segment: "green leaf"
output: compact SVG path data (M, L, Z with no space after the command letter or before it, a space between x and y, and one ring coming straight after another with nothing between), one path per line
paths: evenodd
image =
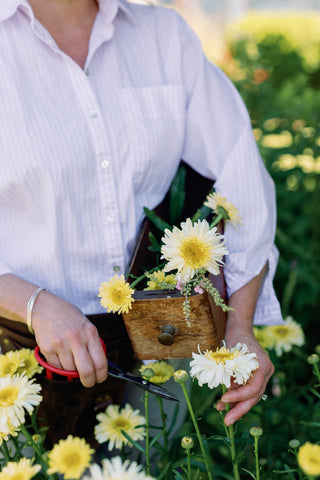
M256 480L256 476L251 472L248 470L244 468L242 468L242 470L249 474L254 480Z
M153 439L150 443L150 447L154 445L157 441L163 434L163 431L161 431L157 436L153 438Z
M159 252L161 251L161 246L154 234L151 232L150 231L148 237L150 242L150 246L148 248L150 251Z
M185 189L186 169L182 166L180 166L171 184L170 191L169 217L169 220L172 225L178 224L181 218L183 208L185 201L186 194L185 193Z
M146 207L144 207L144 211L145 215L149 220L151 222L155 225L156 228L162 232L167 228L171 230L171 226L166 222L161 219L153 210L150 210Z
M171 465L171 464L172 463L168 462L161 472L159 476L158 475L157 480L161 480L161 479L165 478L165 476L167 473Z
M175 475L175 480L185 480L183 476L177 471L173 471Z
M132 439L130 435L129 435L123 430L121 430L121 432L134 447L145 454L145 451L141 445L140 445Z

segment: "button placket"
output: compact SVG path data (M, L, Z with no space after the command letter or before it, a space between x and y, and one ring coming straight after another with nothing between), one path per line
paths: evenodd
M122 237L119 219L120 219L117 198L114 175L111 159L111 147L109 139L108 132L105 127L104 120L94 92L92 88L88 77L84 71L75 68L75 66L69 63L69 70L76 92L83 110L87 118L87 123L90 133L95 154L97 173L97 195L99 195L101 208L101 221L104 225L105 231L107 235L105 248L106 252L106 257L113 261L109 268L113 268L114 262L120 265L124 264L124 253L122 249Z

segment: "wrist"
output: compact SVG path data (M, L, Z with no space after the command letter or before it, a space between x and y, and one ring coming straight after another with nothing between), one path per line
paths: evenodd
M26 321L27 327L30 333L35 334L35 333L32 326L32 319L33 309L36 302L38 298L41 293L47 289L40 287L33 292L28 301L27 306L27 312Z

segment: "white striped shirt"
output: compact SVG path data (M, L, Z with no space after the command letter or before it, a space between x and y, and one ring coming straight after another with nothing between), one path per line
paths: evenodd
M269 271L259 298L255 321L264 324L282 322L280 309L272 284L277 261L277 251L273 244L276 219L274 187L257 150L247 112L237 92L224 74L204 57L199 40L177 13L165 8L130 4L123 0L100 0L99 10L91 35L85 69L81 68L59 48L48 32L35 18L27 0L1 0L0 5L0 241L0 274L11 272L48 289L75 304L86 314L103 312L96 294L100 283L125 270L143 217L143 207L153 208L161 202L182 158L202 175L216 181L216 190L237 206L245 223L238 231L228 225L225 231L228 250L225 273L229 295L257 275L268 259Z

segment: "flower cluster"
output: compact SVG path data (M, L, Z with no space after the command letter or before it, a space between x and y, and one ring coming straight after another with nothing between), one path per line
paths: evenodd
M220 296L219 292L214 288L208 278L209 274L216 275L220 274L220 267L224 265L224 256L228 254L224 236L218 232L216 225L221 219L234 225L241 223L241 219L238 210L218 193L208 195L206 204L216 216L215 220L210 223L205 219L197 218L197 213L192 219L188 218L178 226L165 228L160 249L161 259L166 262L164 267L156 266L149 272L145 272L142 278L147 278L146 290L169 289L178 289L185 298L184 314L189 325L190 308L188 298L193 292L201 294L205 290L213 297L216 303L222 307L224 311L230 310ZM141 276L130 284L126 281L124 275L119 276L115 275L108 282L104 282L99 289L99 296L101 300L101 305L109 312L128 313L134 301L133 295L135 286L141 281Z

